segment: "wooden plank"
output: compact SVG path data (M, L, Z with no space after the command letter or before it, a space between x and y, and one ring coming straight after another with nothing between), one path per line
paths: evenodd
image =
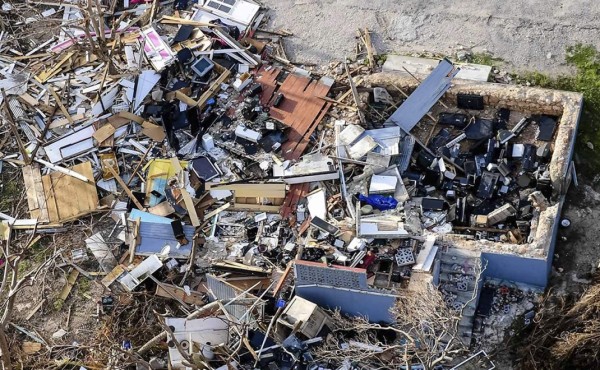
M107 288L120 276L127 270L121 265L119 264L114 267L112 271L111 271L101 280L101 284L102 284Z
M75 123L83 120L87 117L83 114L77 114L71 117L71 118L73 122L70 122L68 118L64 118L57 120L53 121L49 126L49 129L53 129L61 127L74 122Z
M308 142L310 136L324 115L323 109L329 109L330 105L321 98L326 96L331 87L305 77L290 74L282 84L278 91L283 94L285 98L279 107L272 107L270 111L270 116L289 126L288 141L282 145L282 152L285 159L296 159L300 157Z
M208 213L204 216L204 220L207 220L218 214L223 211L231 207L232 205L231 203L227 203L222 206Z
M60 295L59 293L59 298L64 302L67 298L71 291L79 275L79 271L76 269L72 269L70 273L67 278L67 281L65 285L62 289Z
M354 101L357 107L360 105L360 101L356 87L349 70L348 67L347 63L344 62L344 66L346 71L347 76L349 85L350 85ZM366 126L366 120L362 111L358 110L358 114L360 121L363 126Z
M175 212L174 208L170 205L168 201L164 201L164 202L158 204L158 205L148 208L147 212L160 216L167 216L172 214Z
M116 172L112 167L107 167L107 168L112 174L117 181L121 186L126 193L136 206L138 209L142 210L146 209L143 206L137 199L133 194L127 185Z
M97 208L99 202L90 161L76 165L70 169L88 180L88 183L59 172L54 172L41 178L35 186L38 190L38 205L41 204L46 207L49 222L59 222L89 213Z
M204 306L203 294L192 290L190 295L187 295L184 289L176 286L163 283L158 285L156 290L155 295L166 298L172 299L175 297L185 303L200 306Z
M143 128L141 133L147 136L153 140L158 142L162 142L166 137L166 134L162 126L156 125L148 121L144 121L142 125Z
M145 121L144 118L141 117L126 111L122 111L117 115L120 117L125 118L140 124L141 125Z
M188 212L192 226L196 227L200 226L201 223L198 217L195 207L194 203L190 195L187 191L187 190L182 188L181 190L181 194L185 205Z
M372 43L370 33L368 29L369 28L365 28L363 32L364 38L364 43L367 50L367 54L369 62L369 66L372 68L376 67L375 66L375 62L374 58L375 52Z
M232 261L228 260L222 260L212 264L213 267L219 267L225 269L240 270L241 272L245 272L258 273L266 275L270 275L272 271L270 268L264 269L260 267L246 265Z
M54 192L54 196L56 200L58 214L59 216L59 220L66 219L75 215L78 214L77 208L78 197L73 195L77 194L71 189L70 176L60 173L52 173L50 176Z
M271 282L270 277L245 276L241 277L237 277L231 278L227 277L221 278L229 284L239 289L240 290L245 291L251 288L256 285L256 289L255 287L254 290L261 290L270 286ZM255 284L260 283L259 286Z
M282 69L276 68L272 68L267 71L263 67L259 70L256 82L262 86L261 101L261 105L265 106L268 105L278 87L276 80Z
M50 175L42 176L42 180L44 191L46 198L46 202L48 210L49 220L51 222L59 222L60 218L58 212L58 207L56 203L56 199L54 195L54 190Z
M234 210L244 210L264 212L273 213L279 212L281 210L281 206L275 205L250 204L248 203L241 203L235 202L237 203L234 203L231 209Z
M43 71L36 76L35 77L36 80L40 83L45 83L59 72L64 64L74 55L74 52L69 52L62 60L54 64L53 65L50 69Z
M26 320L30 320L39 310L43 305L46 301L46 298L43 298L31 311L26 318Z
M27 104L33 107L37 106L39 104L38 100L33 97L29 94L27 93L25 93L19 96L20 100L21 99Z
M74 121L67 109L63 104L60 97L57 94L52 87L48 84L46 87L47 89L51 94L54 98L61 111L71 125L74 124Z
M291 158L300 158L304 152L309 143L310 135L305 135L302 139L296 146L296 147L292 153ZM307 131L312 133L322 120L329 110L332 104L326 103L321 112L314 121L312 126Z
M96 190L91 162L84 162L69 169L79 174L88 179L88 183L59 172L54 172L42 178L44 185L44 190L47 197L48 205L52 197L55 203L58 219L53 221L51 216L51 221L56 222L69 220L89 213L97 209L99 204L98 194ZM50 204L48 207L49 213L52 216ZM49 175L49 181L45 182L44 179Z
M225 69L222 73L211 85L201 96L197 103L197 105L201 110L208 100L220 89L220 85L228 79L230 75L230 71Z
M278 282L273 291L273 295L274 297L278 297L282 289L285 282L291 271L294 264L293 261L289 261L286 266L286 268L283 274L280 278Z
M181 91L179 90L175 92L175 98L186 104L191 107L195 106L199 103L193 99L188 96Z
M24 341L22 345L23 354L30 355L34 354L40 351L42 347L42 344L37 342Z
M38 166L32 167L32 176L34 187L35 192L37 199L37 203L39 211L38 221L43 222L49 222L49 215L47 206L46 197L44 190L41 174Z
M106 124L96 130L92 136L98 143L102 143L109 138L113 136L116 131L116 129L110 124Z
M29 211L32 218L39 218L39 205L34 182L33 175L34 170L31 165L22 167L22 169L24 184L25 187Z

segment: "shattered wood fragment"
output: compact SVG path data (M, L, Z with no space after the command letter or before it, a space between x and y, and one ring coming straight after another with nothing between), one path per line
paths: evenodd
M204 219L207 220L211 219L211 218L220 213L231 207L233 205L230 203L226 203L218 208L206 214L205 213Z
M193 201L189 193L185 189L181 189L181 194L183 199L191 221L192 225L196 227L200 225L200 221L197 214Z
M162 142L166 138L166 134L162 126L156 125L148 121L144 121L142 124L142 133L147 136L153 140L158 142Z
M72 269L67 278L67 281L65 285L62 289L59 295L59 299L60 299L64 302L67 298L71 291L79 275L79 271L76 269Z
M42 344L37 342L24 341L22 345L22 349L25 354L27 355L31 355L36 353L40 351L42 347Z
M202 306L205 304L203 294L191 290L189 296L184 289L173 285L163 283L157 286L155 294L160 297L172 299L176 297L180 300L185 303L194 305L198 306Z
M127 185L122 179L112 166L111 167L110 165L105 168L108 169L108 170L121 186L128 196L136 206L137 208L141 210L145 209L145 208L139 201L135 196Z
M106 124L96 130L96 132L92 135L94 138L98 143L102 143L106 140L114 135L115 131L115 127L110 124Z

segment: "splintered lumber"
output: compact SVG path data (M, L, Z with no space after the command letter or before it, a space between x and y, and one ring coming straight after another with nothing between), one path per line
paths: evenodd
M72 269L70 273L67 278L67 281L60 294L59 295L59 299L60 299L64 302L67 298L71 291L79 275L79 271L76 269Z
M54 98L58 106L63 114L69 122L71 124L75 123L74 122L73 118L72 118L67 109L63 104L60 97L58 95L50 85L47 85L47 89L51 94Z
M222 206L210 212L204 216L205 221L206 220L209 219L227 209L232 205L231 203L227 203Z
M211 85L201 96L198 101L196 105L201 109L205 106L206 102L220 89L221 84L225 82L229 78L230 74L229 70L225 69L221 74Z
M194 203L189 193L184 189L180 189L183 200L186 208L188 212L188 215L190 218L192 226L196 227L200 226L201 223L198 217L195 207Z
M49 69L42 72L38 74L35 78L39 83L45 83L51 78L60 72L60 71L65 63L71 59L71 58L74 54L74 52L69 52L66 56L57 63L56 63Z
M265 275L270 275L272 271L271 269L265 269L258 267L245 265L240 263L235 262L226 260L216 262L212 264L212 267L216 269L229 271L249 274L256 275L254 274Z
M144 210L144 207L134 195L127 185L111 166L107 166L106 168L110 171L113 176L121 186L128 196L131 199L138 209L143 210Z
M26 341L24 341L22 345L22 349L25 354L30 355L36 353L40 351L42 347L41 343Z
M49 218L47 205L43 187L41 173L37 164L33 164L28 166L24 166L22 169L25 187L27 194L28 206L33 218L35 217L34 212L38 215L38 221L43 222L49 222Z
M284 272L280 278L273 292L273 297L278 297L281 291L284 286L284 284L288 277L294 265L294 261L289 261Z
M155 295L162 297L171 299L175 297L180 300L187 304L190 304L198 306L202 306L205 304L203 299L203 295L199 292L191 291L188 296L184 289L176 286L163 283L158 285L156 290Z
M344 65L348 79L349 84L351 88L353 98L356 105L358 108L360 105L360 100L356 86L349 71L347 63L344 63ZM361 123L364 127L366 124L366 120L363 113L362 113L359 108L358 113L358 115Z

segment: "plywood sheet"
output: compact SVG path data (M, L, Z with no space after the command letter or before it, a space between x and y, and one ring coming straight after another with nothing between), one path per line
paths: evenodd
M36 218L41 222L61 222L71 220L89 213L98 208L99 202L90 161L71 167L70 169L83 175L90 180L89 184L71 176L58 172L40 177L39 169L32 166L25 166L23 171L27 193L27 198L31 217Z

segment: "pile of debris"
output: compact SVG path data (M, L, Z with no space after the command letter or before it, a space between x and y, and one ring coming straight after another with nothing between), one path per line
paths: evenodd
M125 367L134 355L138 368L317 368L367 367L384 359L395 366L417 363L415 339L397 336L395 344L404 358L395 358L382 346L358 341L334 323L341 317L367 317L369 322L400 327L393 312L400 291L420 292L435 283L460 325L459 344L466 355L481 281L481 251L468 243L497 243L516 246L533 242L541 213L556 201L549 169L558 116L532 115L484 104L484 96L458 94L456 107L441 101L456 74L465 72L446 59L434 65L413 92L397 86L393 90L363 83L372 72L391 69L392 58L380 64L368 30L359 31L356 62L335 64L321 74L298 67L286 57L282 41L290 32L265 29L266 12L252 0L159 1L30 1L3 6L3 15L15 30L42 19L59 21L61 30L37 44L6 40L1 58L2 124L7 133L1 143L0 162L22 171L30 219L1 214L3 239L8 245L13 233L27 232L43 236L67 231L66 226L89 215L106 222L96 224L81 245L66 246L61 253L71 271L67 284L72 287L81 272L103 286L97 315L111 317L142 293L160 297L159 314L142 313L161 329L154 338L116 338L129 356L110 363L113 368ZM342 344L341 360L315 358L314 348L335 340ZM370 354L352 364L343 359L344 348L358 348ZM40 14L22 20L18 12L33 9ZM83 262L101 271L92 276L80 267ZM461 362L442 355L442 362ZM151 352L151 363L139 360ZM467 252L460 249L459 242L467 243ZM90 265L88 251L98 263ZM70 288L60 294L67 300Z

